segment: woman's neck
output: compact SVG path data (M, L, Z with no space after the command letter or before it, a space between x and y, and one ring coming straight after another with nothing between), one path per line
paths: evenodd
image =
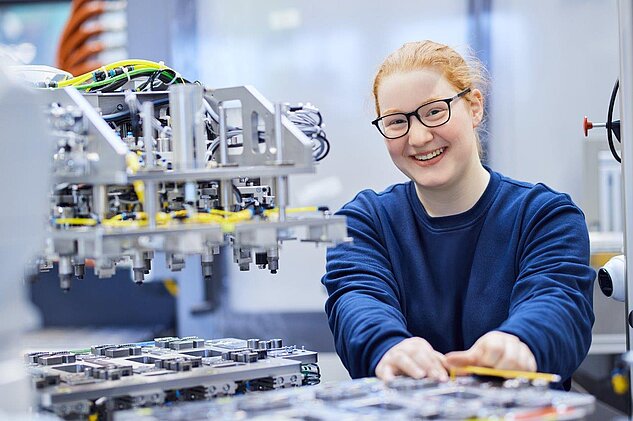
M416 184L416 190L418 197L425 209L428 215L432 217L440 217L454 215L462 213L472 208L482 196L487 186L490 179L490 173L478 162L454 185L437 189L427 189Z

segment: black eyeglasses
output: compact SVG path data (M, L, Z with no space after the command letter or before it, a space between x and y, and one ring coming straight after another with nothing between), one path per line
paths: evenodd
M449 98L432 101L422 105L412 112L406 113L395 113L382 116L372 121L372 123L385 138L390 139L395 139L406 135L410 129L410 118L414 116L425 126L431 128L440 126L447 123L450 119L451 115L451 110L450 103L462 97L472 90L468 88Z

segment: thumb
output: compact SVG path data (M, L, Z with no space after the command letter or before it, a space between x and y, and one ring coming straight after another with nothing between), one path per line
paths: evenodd
M458 367L472 365L477 365L479 358L479 354L477 350L473 348L465 351L459 351L453 352L446 354L446 363L451 367Z

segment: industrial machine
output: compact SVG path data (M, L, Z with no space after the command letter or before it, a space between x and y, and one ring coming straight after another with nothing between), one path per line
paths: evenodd
M24 97L37 124L47 122L47 138L42 131L26 130L24 144L48 152L50 168L40 165L38 171L50 174L50 179L38 177L39 184L48 189L49 218L41 251L27 264L27 277L58 265L60 287L68 292L73 277L82 278L90 266L99 278L109 278L121 265L131 272L133 280L141 284L151 270L154 253L165 254L168 268L177 272L184 267L186 255L200 255L202 276L212 277L213 258L222 249L232 250L233 259L244 272L254 264L275 274L279 268L279 250L284 241L295 240L332 245L348 240L345 218L332 215L326 206L289 208L288 176L315 172L316 164L330 152L318 109L310 104L272 104L251 86L212 89L190 82L164 64L141 60L124 60L76 77L51 68L14 67L12 72L35 87ZM91 350L66 352L41 351L27 355L27 368L37 387L37 407L64 417L85 419L97 413L109 418L113 410L247 392L318 383L319 374L315 353L283 344L281 340L202 339L190 337L157 339L149 343L94 346ZM27 214L34 230L39 230L39 208ZM23 258L10 263L22 268Z
M140 60L124 60L77 77L50 77L36 84L49 105L45 112L56 140L51 154L52 170L50 228L46 249L35 263L39 270L48 270L58 260L61 289L69 290L72 277L82 278L87 265L92 265L98 277L110 277L119 263L131 266L134 280L141 284L151 269L154 252L165 252L168 267L175 272L183 268L185 255L201 255L201 269L205 277L211 276L213 258L223 244L232 246L234 260L242 270L249 270L251 263L276 273L279 267L279 246L290 239L334 245L347 240L345 218L331 215L327 207L289 208L288 203L288 177L293 174L314 172L316 163L327 155L329 148L318 109L310 105L272 104L251 86L209 89L198 83L191 83L163 64Z
M115 411L161 405L172 406L176 402L202 400L254 391L272 390L296 386L318 384L320 376L316 353L296 346L285 345L281 339L266 340L225 338L210 340L194 337L179 338L167 337L144 343L100 345L81 350L30 353L25 356L28 371L35 383L38 409L51 412L66 419L86 419L91 416L100 419L112 419Z

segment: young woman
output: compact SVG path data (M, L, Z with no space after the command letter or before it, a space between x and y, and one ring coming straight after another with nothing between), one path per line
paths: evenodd
M533 185L508 178L481 164L478 131L483 120L485 81L482 65L469 63L452 48L430 41L407 43L382 62L373 84L377 118L372 122L383 137L393 163L412 181L394 185L379 194L365 189L337 213L347 217L352 242L328 251L327 272L322 280L329 293L326 310L338 353L353 378L375 375L387 380L399 375L446 380L448 367L467 365L556 373L567 381L585 357L591 342L591 328L593 323L592 292L595 273L589 265L589 240L583 213L566 194L556 192L542 184Z

